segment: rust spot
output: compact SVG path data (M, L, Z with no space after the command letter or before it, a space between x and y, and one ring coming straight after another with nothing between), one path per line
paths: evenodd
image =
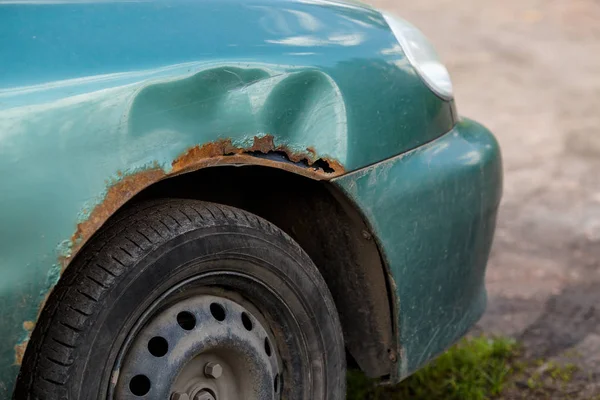
M157 166L151 169L139 172L133 175L126 176L120 181L110 187L103 202L95 207L86 221L77 225L77 228L71 239L72 247L72 254L75 254L81 247L113 213L123 205L136 194L151 184L156 182L164 178L165 172ZM69 257L60 260L64 268L73 257Z
M136 194L147 187L167 177L197 170L202 168L219 165L262 165L282 169L318 180L331 179L344 173L344 168L340 163L334 160L323 158L319 158L313 148L307 148L305 153L294 152L284 146L275 146L274 139L270 134L260 137L254 137L252 146L245 148L233 146L231 139L223 139L190 148L172 162L172 170L167 174L157 165L153 168L130 175L124 175L121 171L117 172L120 181L111 185L104 200L92 210L88 219L78 225L76 230L71 239L71 256L61 258L60 263L64 269L89 238L98 230L107 219Z
M345 172L343 166L337 161L324 158L318 158L313 148L307 148L305 153L294 152L284 146L275 146L274 139L270 134L260 137L254 137L252 146L245 148L235 147L228 138L198 146L193 147L172 162L173 173L185 172L208 166L227 164L250 164L270 166L280 168L319 180L332 178ZM259 155L281 155L280 160L257 156Z
M114 183L107 182L108 190L104 200L93 209L86 220L78 224L75 232L71 238L71 254L58 258L63 271L82 247L103 224L123 205L141 191L152 184L168 177L216 165L259 165L278 168L317 180L331 179L345 173L344 166L335 160L318 157L313 147L306 148L306 153L292 151L283 145L275 146L273 135L254 137L252 146L244 148L234 146L231 140L225 139L190 148L172 162L172 170L167 174L158 164L149 169L126 176L122 171L117 171L118 182ZM15 346L15 365L21 365L29 339L29 334L27 338ZM25 321L22 327L30 333L35 327L34 321ZM40 314L51 291L48 291L39 308Z
M390 349L388 350L389 354L389 358L392 363L396 363L397 361L397 355L395 350L394 349Z
M205 160L226 155L238 154L238 150L232 145L231 140L219 140L217 141L208 143L202 146L196 146L189 149L175 160L172 164L174 171L179 171L192 164L201 160Z
M23 329L29 332L33 331L34 328L36 323L33 321L27 321L23 322Z
M26 340L14 346L15 354L14 366L15 365L19 366L23 363L22 362L28 343L29 339Z
M35 321L25 321L22 325L24 330L27 331L27 338L18 344L14 346L15 356L14 365L21 365L29 340L30 335L35 327Z
M258 151L263 153L267 153L275 150L274 141L273 137L271 135L267 135L265 136L260 138L255 136L253 145L250 150L251 151Z

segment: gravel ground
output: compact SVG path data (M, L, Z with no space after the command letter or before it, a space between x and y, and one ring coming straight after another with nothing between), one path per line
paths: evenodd
M435 44L452 74L459 112L485 124L496 134L503 149L505 172L505 188L496 237L488 271L489 307L478 327L488 333L510 335L522 341L529 356L573 362L580 367L580 372L569 393L551 397L588 399L600 394L600 358L600 5L598 0L370 0L375 6L393 11L421 28Z

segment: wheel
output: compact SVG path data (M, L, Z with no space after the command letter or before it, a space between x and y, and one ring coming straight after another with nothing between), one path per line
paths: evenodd
M183 400L280 399L345 399L345 355L339 318L327 286L312 261L294 241L276 227L256 216L234 208L191 200L165 200L136 206L103 230L72 263L51 295L30 341L15 391L15 398L74 399L174 399Z

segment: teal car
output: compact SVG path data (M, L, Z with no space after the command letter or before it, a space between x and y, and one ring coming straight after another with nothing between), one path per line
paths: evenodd
M487 128L458 115L448 72L425 37L406 21L357 2L336 0L37 0L0 2L0 399L166 399L179 400L284 399L344 399L347 364L382 382L397 383L430 361L467 332L483 313L486 301L484 279L502 188L502 170L499 146Z

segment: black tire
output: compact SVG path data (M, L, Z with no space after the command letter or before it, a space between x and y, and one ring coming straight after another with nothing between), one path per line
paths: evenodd
M315 399L340 400L345 398L345 355L341 327L332 297L322 277L309 257L290 237L268 222L242 210L220 205L191 200L163 200L138 205L124 213L109 226L103 229L72 263L50 296L31 338L16 385L14 399L106 399L111 390L111 374L125 342L148 308L169 290L184 281L193 281L193 285L219 286L238 293L263 313L276 340L283 366L281 396L287 399Z

